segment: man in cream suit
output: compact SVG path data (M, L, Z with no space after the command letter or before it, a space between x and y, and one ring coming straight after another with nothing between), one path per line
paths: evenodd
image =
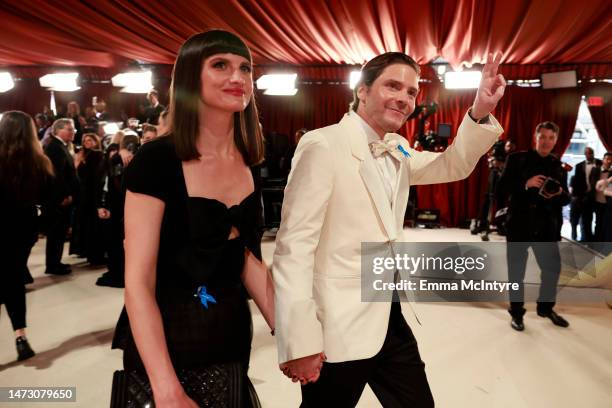
M403 137L393 133L400 129L414 109L418 91L419 67L413 59L403 53L385 53L371 60L363 67L360 81L355 88L351 111L337 124L307 133L300 142L295 154L283 202L281 226L277 235L273 266L276 296L276 329L280 367L287 376L302 383L302 407L355 407L367 382L384 407L432 407L433 400L415 339L402 314L402 308L398 302L361 302L361 242L388 243L402 239L403 221L410 185L449 182L467 177L503 131L491 112L504 93L505 81L497 72L500 57L489 56L474 104L463 120L453 144L444 153L414 152Z

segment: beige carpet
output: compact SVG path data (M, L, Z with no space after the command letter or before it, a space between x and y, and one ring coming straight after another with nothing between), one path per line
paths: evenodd
M607 408L612 406L612 311L601 302L595 304L563 305L557 308L571 323L570 329L561 329L536 316L533 305L529 305L525 333L512 331L504 305L484 303L475 304L441 303L416 305L422 327L413 320L408 322L417 337L437 407L502 408L532 407L537 408L560 408L569 407ZM99 288L93 284L101 271L82 266L73 257L64 257L65 261L75 264L74 273L67 277L44 276L44 239L35 246L30 261L30 268L35 278L27 295L28 319L28 336L37 356L23 363L15 363L14 337L4 309L0 321L0 386L77 386L77 403L36 404L0 403L0 407L108 407L112 373L121 367L121 353L109 349L115 321L122 304L122 289ZM260 314L254 309L254 338L250 374L264 407L276 408L297 407L299 403L299 386L290 382L277 370L276 347ZM406 230L406 239L412 241L473 241L479 239L459 229L425 230ZM358 406L372 408L381 406L367 386ZM274 240L266 240L263 245L265 260L270 263L274 247Z

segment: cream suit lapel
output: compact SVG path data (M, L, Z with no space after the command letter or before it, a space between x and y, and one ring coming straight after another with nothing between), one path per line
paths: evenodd
M395 220L395 224L401 231L403 228L405 214L410 185L409 175L410 171L410 165L409 158L402 155L395 190L392 209ZM395 140L404 147L406 151L410 150L405 139L401 136L397 134L393 134L393 139Z
M369 150L365 133L358 123L355 123L355 119L346 114L340 123L345 127L350 139L352 155L361 161L359 172L374 204L387 236L391 240L396 240L397 234L393 214L388 198L382 185L382 181L377 169L373 158Z

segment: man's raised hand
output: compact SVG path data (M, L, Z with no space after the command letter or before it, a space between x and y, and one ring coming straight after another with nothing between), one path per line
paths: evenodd
M472 117L478 120L483 118L493 111L497 104L504 94L506 83L503 75L497 73L502 54L500 53L493 54L489 52L487 60L482 72L482 77L472 109L471 113Z

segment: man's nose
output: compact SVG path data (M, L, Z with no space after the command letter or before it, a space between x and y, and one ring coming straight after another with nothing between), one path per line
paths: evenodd
M408 94L400 93L398 97L397 96L397 101L398 107L403 108L405 108L409 103L409 98Z

